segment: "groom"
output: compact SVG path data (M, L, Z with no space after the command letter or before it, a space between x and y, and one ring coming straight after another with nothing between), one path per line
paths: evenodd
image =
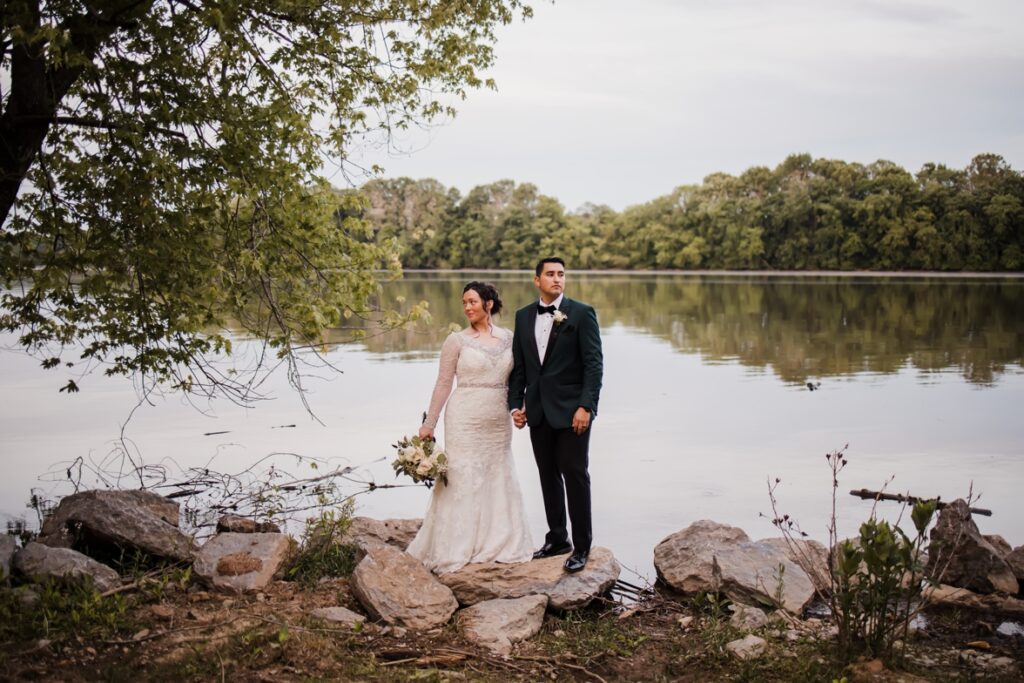
M539 473L548 527L545 544L532 556L536 559L573 552L563 565L567 572L578 572L586 566L592 539L590 480L588 470L588 450L591 422L596 416L603 369L603 361L599 328L595 311L590 305L564 297L565 263L560 257L543 258L536 266L534 281L540 295L539 301L517 311L512 349L514 364L509 380L508 401L515 425L520 428L527 424ZM573 537L570 545L566 521L566 499Z

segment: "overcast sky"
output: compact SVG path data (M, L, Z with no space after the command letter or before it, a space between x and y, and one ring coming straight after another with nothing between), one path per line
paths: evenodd
M915 173L927 160L962 168L979 152L997 152L1019 171L1024 167L1024 0L632 0L560 0L554 4L537 2L533 19L502 28L496 48L498 61L490 73L498 82L498 91L473 91L452 122L400 137L391 153L366 151L360 161L384 165L387 176L431 177L462 191L504 178L533 183L572 210L587 201L620 209L655 198L718 171L737 174L754 165L776 166L791 152L865 163L887 158Z

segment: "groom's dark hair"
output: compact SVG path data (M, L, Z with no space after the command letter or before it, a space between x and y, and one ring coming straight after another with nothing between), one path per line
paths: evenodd
M540 276L543 271L544 264L549 263L556 263L562 265L563 269L565 268L565 262L561 258L556 256L540 259L535 268L535 275Z

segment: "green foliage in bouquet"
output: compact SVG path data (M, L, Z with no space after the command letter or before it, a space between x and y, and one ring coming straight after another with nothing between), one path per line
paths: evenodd
M437 481L447 485L447 457L444 452L436 449L436 440L432 438L422 438L418 436L404 437L392 446L397 450L398 456L391 464L397 475L404 474L410 477L416 483L424 483L429 489Z

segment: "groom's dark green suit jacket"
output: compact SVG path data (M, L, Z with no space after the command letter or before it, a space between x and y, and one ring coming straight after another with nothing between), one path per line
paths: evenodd
M544 363L540 361L534 331L538 311L536 302L517 311L512 349L514 364L509 380L508 401L510 411L525 406L528 420L537 425L541 414L548 424L557 429L571 428L573 416L578 407L584 407L596 418L603 371L603 360L598 321L594 309L588 305L563 296L559 310L567 316L563 322L552 325Z

